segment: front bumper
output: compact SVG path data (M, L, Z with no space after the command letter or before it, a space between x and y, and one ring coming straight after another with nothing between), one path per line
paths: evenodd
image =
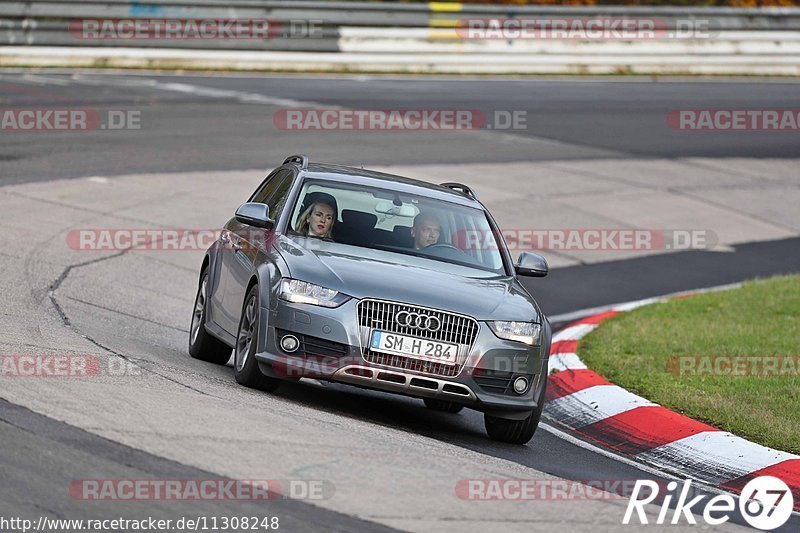
M362 338L357 315L358 300L353 299L334 309L277 300L271 308L261 309L261 330L268 334L260 336L257 359L264 374L285 379L309 377L422 398L431 398L460 403L473 409L508 418L525 418L541 400L547 369L547 358L542 356L549 351L549 327L545 332L545 340L540 347L532 347L516 342L499 339L485 323L480 323L478 334L468 353L459 355L460 370L455 376L446 376L409 370L368 362L362 355ZM281 349L279 341L285 334L292 334L301 340L301 347L292 354ZM517 377L524 377L530 386L521 394L514 392L511 385Z

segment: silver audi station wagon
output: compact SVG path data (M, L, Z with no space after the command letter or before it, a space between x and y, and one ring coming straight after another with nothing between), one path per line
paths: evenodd
M246 203L239 206L203 259L190 333L189 352L193 358L226 365L233 349L234 377L241 385L271 391L287 380L313 378L421 398L429 409L456 413L465 407L483 412L488 435L495 440L524 444L533 437L543 409L552 329L536 302L520 282L517 276L546 276L549 267L540 255L523 252L515 264L492 217L468 186L457 183L435 184L367 170L311 162L303 155L289 157L265 178Z

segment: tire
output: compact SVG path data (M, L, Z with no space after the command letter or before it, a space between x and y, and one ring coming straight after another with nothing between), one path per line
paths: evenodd
M207 316L208 294L207 288L208 282L208 267L202 271L198 287L189 335L189 353L192 358L221 365L226 364L231 356L231 347L208 333L205 328Z
M454 414L460 412L464 406L455 402L433 399L425 398L424 401L426 407L432 410Z
M267 391L274 391L281 383L280 379L267 376L262 373L255 357L260 333L259 316L260 312L259 291L259 285L254 285L248 292L244 302L240 319L234 353L234 376L238 384L251 388Z
M539 422L543 411L544 405L545 392L547 383L545 382L539 397L537 408L533 410L529 416L522 420L513 420L501 418L484 413L484 420L486 432L491 439L503 442L524 445L530 441L538 428Z

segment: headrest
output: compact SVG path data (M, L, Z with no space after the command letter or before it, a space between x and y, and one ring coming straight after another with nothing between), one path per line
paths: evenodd
M363 229L374 229L377 222L377 216L374 214L351 210L342 210L342 220L344 225L351 225Z
M413 238L411 235L411 227L399 225L396 225L393 229L394 240L396 245L406 247L413 247Z
M396 225L393 229L393 233L396 235L405 237L406 236L411 237L411 227L399 225Z

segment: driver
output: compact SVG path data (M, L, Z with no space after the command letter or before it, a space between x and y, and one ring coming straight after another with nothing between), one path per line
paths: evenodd
M438 219L434 216L429 214L420 213L415 217L411 232L414 242L414 249L419 250L438 243L441 231L441 225Z

